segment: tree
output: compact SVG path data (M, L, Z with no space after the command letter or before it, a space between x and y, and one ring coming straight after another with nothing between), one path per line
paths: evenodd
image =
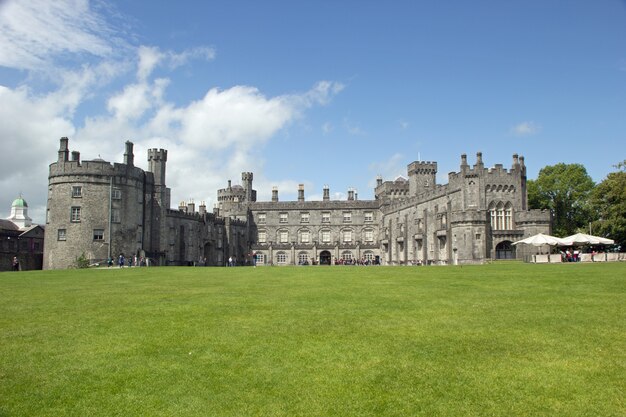
M546 166L540 171L536 181L528 180L527 185L529 207L539 209L551 209L554 215L553 234L563 237L575 233L589 224L593 219L593 213L588 201L595 184L582 164L568 164L560 163L553 166Z
M619 170L616 172L609 173L607 177L595 187L591 195L591 206L597 214L598 219L592 223L592 228L593 234L604 236L615 240L616 244L626 245L626 160L614 166Z

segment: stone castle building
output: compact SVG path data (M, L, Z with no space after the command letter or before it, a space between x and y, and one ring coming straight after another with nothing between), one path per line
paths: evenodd
M167 150L148 150L148 172L134 166L133 143L127 142L123 163L110 163L99 159L81 162L79 152L72 152L69 159L68 138L61 138L58 160L50 165L47 222L44 250L44 268L67 268L83 253L94 263L122 254L149 258L159 265L224 265L229 257L235 258L238 264L250 264L252 252L257 255L258 264L285 265L347 263L362 262L389 265L482 263L491 259L521 258L523 249L511 246L512 242L539 232L550 233L551 215L547 211L528 210L524 158L514 154L510 170L499 164L486 169L478 152L474 166L468 164L466 155L461 155L460 171L449 173L447 185L436 184L437 163L417 161L408 165L407 178L400 177L393 181L377 180L374 200L359 200L355 190L349 190L347 201L331 200L329 186L324 187L322 201L306 201L304 186L299 185L297 201L279 201L278 189L273 189L271 201L259 202L253 186L253 173L242 172L242 186L229 181L226 188L217 191L218 207L210 214L202 203L196 212L194 203L181 203L177 210L170 209L170 191L165 182Z

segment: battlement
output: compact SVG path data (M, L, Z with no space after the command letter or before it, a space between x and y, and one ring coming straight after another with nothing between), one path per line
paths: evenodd
M153 149L148 149L148 161L159 161L166 162L167 160L167 150L163 149L151 148Z
M431 161L414 161L408 165L407 170L409 176L415 174L437 174L437 162Z

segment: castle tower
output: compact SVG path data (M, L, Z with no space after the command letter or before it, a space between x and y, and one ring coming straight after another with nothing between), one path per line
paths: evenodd
M251 172L242 172L242 184L244 189L245 195L245 201L250 202L254 201L253 194L252 184L253 182L253 173Z
M414 196L429 190L433 190L436 185L437 162L424 161L415 161L408 165L407 171L409 179L409 195Z
M155 185L159 186L165 186L167 153L167 150L154 148L148 150L149 171L154 174ZM131 142L130 153L132 156L132 144ZM127 143L127 153L128 151L128 142Z

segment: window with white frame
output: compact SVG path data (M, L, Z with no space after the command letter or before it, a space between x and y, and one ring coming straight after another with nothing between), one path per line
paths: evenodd
M93 232L93 240L96 241L103 241L104 239L104 229L94 229Z
M287 254L284 252L278 252L276 255L276 259L278 264L286 264L287 260Z
M309 264L308 263L308 255L306 252L302 252L298 254L298 261L299 265Z
M367 212L364 212L364 221L367 222L373 222L373 212L369 211L365 211Z
M266 222L266 213L259 213L258 216L258 223L261 224L265 224Z
M267 232L264 230L262 230L258 232L258 242L261 243L266 243L267 239Z
M57 240L60 241L66 241L66 229L58 229L57 234Z
M257 251L256 256L256 265L264 265L266 262L266 255L262 253L258 253Z
M301 216L300 222L303 223L309 223L309 221L310 217L308 212L304 212L300 213L300 218Z
M491 202L489 210L490 214L491 226L493 230L509 230L513 229L513 212L512 205L509 201L505 204L501 202L496 204Z
M288 231L286 230L281 230L278 232L279 242L282 243L288 243L289 241Z
M344 251L341 256L344 261L349 261L353 259L353 255L352 252L348 251Z
M346 223L350 223L352 220L352 213L350 212L343 212L343 222Z
M300 232L300 242L303 243L309 243L310 241L310 231L308 230L304 230Z
M71 222L80 222L81 220L81 207L71 207Z
M72 197L78 198L82 197L82 186L72 186Z
M374 238L373 239L374 233L375 232L371 229L365 229L364 232L364 241L367 242L373 242Z
M371 251L365 251L363 255L364 260L371 262L375 259L374 253Z
M352 230L347 229L349 230L343 230L342 233L342 238L343 242L349 243L347 242L352 242Z
M112 191L112 199L116 200L120 200L121 198L121 190L118 188L113 188Z
M322 223L330 223L331 217L331 216L330 212L322 212Z
M326 229L321 231L321 242L324 243L330 243L331 241L331 231Z
M283 212L279 214L279 222L282 223L287 223L288 221L288 213L284 212Z

